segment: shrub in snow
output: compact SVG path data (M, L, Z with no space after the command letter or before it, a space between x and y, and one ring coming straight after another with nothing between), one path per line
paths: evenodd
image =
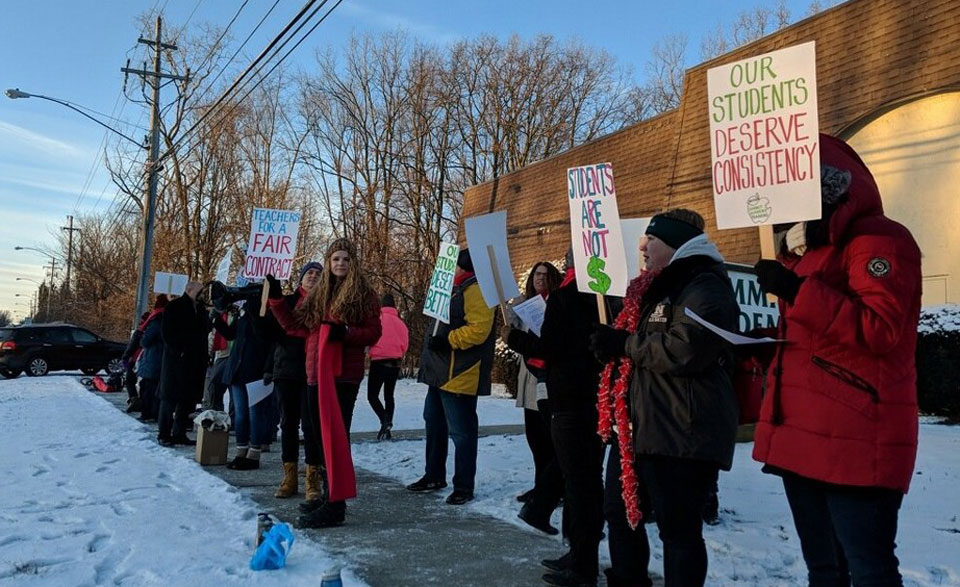
M920 410L924 413L946 417L955 421L960 421L960 353L960 305L950 304L928 308L922 311L918 331L917 365L918 377L918 402Z

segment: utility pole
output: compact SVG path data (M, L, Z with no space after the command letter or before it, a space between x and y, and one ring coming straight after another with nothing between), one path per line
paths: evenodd
M51 310L50 305L53 292L54 279L56 270L56 259L51 256L50 263L50 267L49 284L47 294L47 301L46 315L45 317L47 322L51 322Z
M147 182L146 196L144 204L141 256L133 319L133 328L138 327L139 318L146 308L149 291L149 282L153 249L153 237L159 175L160 106L159 105L161 79L172 79L186 82L190 78L161 72L161 52L166 49L175 50L177 45L163 43L161 35L162 19L158 16L156 20L156 36L154 40L139 38L138 42L154 47L153 71L149 71L126 68L120 68L123 73L140 75L151 85L153 92L151 107L151 131L148 155L146 164Z
M62 231L66 231L68 234L68 251L65 282L68 292L72 291L71 282L72 250L73 234L74 231L79 231L82 229L74 228L73 223L74 218L72 215L68 215L68 226L61 228Z

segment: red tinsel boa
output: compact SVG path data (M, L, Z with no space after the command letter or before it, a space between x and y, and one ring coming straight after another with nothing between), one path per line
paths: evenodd
M638 483L634 463L634 457L632 445L632 425L630 419L628 403L629 386L633 375L634 367L632 360L628 357L620 357L608 362L603 369L598 390L598 433L605 442L609 442L613 432L613 425L616 424L618 431L618 447L621 459L621 477L622 493L629 525L635 529L643 519L638 496ZM656 276L655 272L645 271L630 283L624 301L623 308L613 324L614 328L636 332L639 322L642 297ZM614 384L614 371L616 367L617 376Z

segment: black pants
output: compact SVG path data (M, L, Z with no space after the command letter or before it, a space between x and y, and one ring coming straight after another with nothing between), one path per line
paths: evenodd
M145 379L140 380L141 414L141 418L146 419L157 419L159 412L159 398L157 394L158 390L159 382L158 378Z
M348 440L350 435L353 412L359 390L360 383L336 382L336 391L342 417ZM318 460L322 465L324 460L319 409L318 386L309 385L306 393L309 418L313 429L314 443L317 448ZM331 502L330 506L335 509L345 508L345 501Z
M279 379L274 382L280 403L281 419L281 453L282 461L288 463L299 463L299 431L303 429L305 461L307 465L319 465L321 461L318 454L319 445L316 441L313 434L313 425L306 419L301 416L307 414L307 396L308 388L305 381Z
M124 376L124 386L130 400L132 400L138 397L137 384L137 376L131 365L131 366L125 369Z
M597 433L597 412L590 406L585 406L579 411L552 412L551 432L558 462L565 480L564 509L569 511L570 552L572 556L572 570L585 577L592 578L598 574L598 550L603 524L603 463L604 447Z
M636 529L631 529L627 520L626 509L622 495L621 470L621 459L617 443L617 437L614 436L607 462L605 480L604 511L608 532L608 544L613 574L624 585L648 587L652 585L648 572L650 550L644 523L650 516L650 500L643 486L638 487L638 495L643 519Z
M187 398L185 393L172 399L161 398L158 420L158 438L183 437L186 433L188 422L188 417L196 405L195 396Z
M395 408L394 393L400 369L399 361L395 359L371 361L368 377L367 398L370 405L378 417L381 425L388 423L392 425ZM381 385L384 390L384 398L385 406L380 402L379 395Z
M538 410L524 410L525 434L533 457L535 469L535 483L530 506L541 515L550 516L559 504L564 494L565 489L563 473L557 460L551 433L551 412L548 399L537 401ZM565 509L564 524L564 536L567 536L569 517Z
M898 569L899 562L895 554L895 543L898 521L898 512L904 495L897 490L878 488L859 488L831 485L793 475L784 475L783 481L808 570L810 587L850 586L851 582L858 587L902 586L902 579Z
M666 587L704 585L707 569L707 554L702 535L702 505L716 478L718 465L705 461L666 457L644 456L637 459L637 473L639 483L645 486L653 509L664 551L664 577ZM646 533L637 533L636 539L646 541Z

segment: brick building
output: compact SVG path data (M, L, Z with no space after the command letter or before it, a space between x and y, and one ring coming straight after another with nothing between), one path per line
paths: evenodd
M729 261L753 264L760 255L760 241L757 228L717 231L712 196L706 72L709 68L812 40L816 41L820 130L843 138L856 148L877 178L887 214L910 228L924 253L924 303L960 302L960 198L956 195L960 180L960 0L853 0L806 19L748 45L686 71L681 105L676 109L466 190L463 218L506 208L512 261L518 274L539 259L561 258L570 241L565 170L570 167L608 161L613 163L621 218L648 216L670 207L687 207L700 212L707 221L708 231Z

